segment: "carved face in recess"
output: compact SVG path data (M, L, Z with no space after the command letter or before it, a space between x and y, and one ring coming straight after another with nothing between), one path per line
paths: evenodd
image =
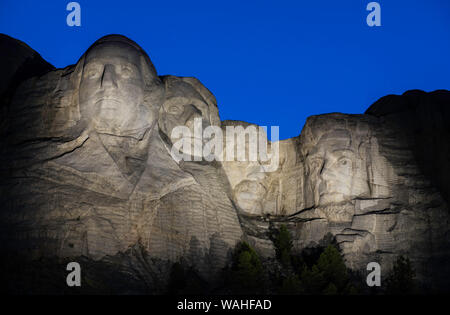
M234 191L235 199L242 210L248 213L257 215L261 215L263 212L262 201L265 194L266 190L262 184L256 181L250 180L243 180L235 187Z
M210 111L208 105L202 97L193 86L179 78L175 77L167 77L164 79L166 87L166 97L160 111L159 125L162 131L170 138L173 143L180 139L173 138L172 132L175 127L184 126L189 128L191 136L191 143L195 145L196 132L194 132L194 124L196 120L201 122L201 129L199 129L199 133L203 134L204 129L211 125L209 114ZM204 143L207 139L203 139Z
M345 201L358 197L366 196L370 194L366 169L366 163L360 156L361 145L353 141L349 131L342 129L338 129L329 132L321 136L313 151L308 155L307 162L307 166L309 174L309 179L313 185L315 204L317 205L324 206Z
M144 105L144 91L145 83L144 76L150 72L143 68L148 66L141 52L135 47L125 42L116 41L96 43L89 51L85 57L79 93L80 106L84 115L93 120L94 127L98 132L109 133L115 135L123 135L150 126L155 118L148 107Z

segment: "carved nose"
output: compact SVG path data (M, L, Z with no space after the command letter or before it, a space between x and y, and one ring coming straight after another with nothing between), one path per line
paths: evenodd
M335 179L335 176L333 172L329 169L324 166L323 166L320 172L320 177L322 180L323 181L330 181Z
M188 105L190 106L186 106L184 111L183 114L186 120L185 124L188 128L193 129L194 126L194 122L195 118L202 118L202 112L196 107L192 105Z
M114 66L110 64L106 64L102 75L101 84L102 87L116 87L117 89L116 74L114 68Z
M319 194L323 194L327 192L328 186L330 183L331 185L331 180L332 176L330 176L330 171L326 166L325 167L326 161L324 161L319 172Z
M319 183L318 189L319 193L319 195L321 195L327 192L327 186L325 181L321 180Z

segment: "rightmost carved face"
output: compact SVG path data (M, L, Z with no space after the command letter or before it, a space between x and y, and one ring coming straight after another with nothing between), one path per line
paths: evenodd
M315 205L326 206L332 204L336 204L370 194L368 179L365 160L360 155L361 144L353 141L349 131L342 129L336 129L321 136L313 151L307 156L307 165L309 176L314 192Z

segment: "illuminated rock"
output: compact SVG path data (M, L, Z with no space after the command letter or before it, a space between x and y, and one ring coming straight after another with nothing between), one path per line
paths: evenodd
M218 270L225 265L229 251L243 235L236 211L227 195L226 180L222 170L213 163L198 165L194 163L177 164L170 155L170 138L166 133L171 123L185 123L189 117L178 117L171 111L175 105L205 116L209 122L220 123L214 97L198 80L191 78L159 77L147 55L133 42L121 36L107 36L98 41L84 54L76 65L60 70L51 71L39 78L32 78L21 85L11 103L7 133L12 133L2 153L4 171L3 182L6 186L1 195L3 207L1 214L3 246L36 257L55 255L61 257L75 257L83 255L97 260L125 252L137 245L151 257L163 260L177 261L182 258L206 275L210 269ZM173 100L178 92L176 105Z
M206 277L212 276L226 264L230 250L241 239L247 240L264 256L274 256L274 249L268 233L273 225L287 224L293 235L295 251L316 246L331 233L336 239L350 268L364 272L368 262L376 261L386 273L398 255L405 255L411 259L419 279L437 287L445 285L450 273L447 261L450 257L449 201L450 95L448 91L425 92L411 91L401 96L387 96L377 102L363 115L329 114L309 117L299 137L279 141L279 164L274 172L267 172L263 161L176 161L171 154L174 128L181 126L190 129L195 143L194 121L200 119L203 127L216 126L225 132L228 127L241 125L245 128L254 125L236 121L220 121L215 97L197 79L158 75L146 53L134 42L122 36L112 35L95 42L75 65L56 70L37 57L35 52L9 38L2 38L2 46L25 49L15 60L10 52L2 62L11 63L10 72L2 74L1 167L0 250L19 252L30 257L80 257L119 265L151 287L167 275L169 264L182 259ZM23 56L35 56L26 63L32 74L18 75ZM224 136L224 147L230 139ZM273 142L268 151L276 148Z

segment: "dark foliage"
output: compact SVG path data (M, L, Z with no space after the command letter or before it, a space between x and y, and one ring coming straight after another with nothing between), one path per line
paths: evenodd
M417 285L415 281L415 272L408 257L399 256L395 262L392 270L388 276L386 280L386 293L389 294L400 295L413 294L417 293Z
M168 288L167 293L171 295L201 295L207 293L208 289L208 283L201 278L196 270L192 267L185 267L181 262L177 262L172 265L169 278L168 284Z
M292 238L290 233L286 226L284 223L276 233L275 232L274 244L277 258L285 267L291 265L291 258L292 242Z
M247 242L238 243L232 256L231 268L228 269L226 273L225 285L231 290L231 293L238 294L253 294L264 293L264 270L260 258L253 248Z

